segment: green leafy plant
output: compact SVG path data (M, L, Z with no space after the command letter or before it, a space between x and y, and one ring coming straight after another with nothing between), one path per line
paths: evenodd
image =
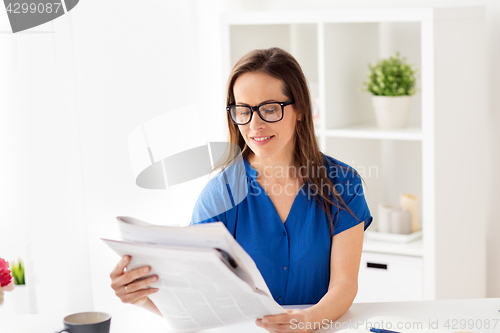
M367 74L368 80L363 82L366 87L366 91L378 96L402 96L413 95L417 92L416 85L416 79L415 75L418 70L406 62L406 58L400 58L399 52L396 52L396 54L387 59L382 59L376 63L370 64L368 66L371 71Z
M21 259L19 259L17 263L13 262L10 268L15 285L25 285L25 276L24 265Z

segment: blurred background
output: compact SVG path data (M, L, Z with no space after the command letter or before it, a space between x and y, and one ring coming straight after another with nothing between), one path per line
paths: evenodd
M136 186L130 160L128 141L131 132L146 121L186 105L196 104L197 113L192 116L203 125L201 134L186 122L166 133L172 145L186 137L196 135L207 142L227 140L224 104L225 82L232 59L228 59L225 19L248 10L266 12L375 8L396 8L466 6L486 6L485 55L486 77L485 105L488 124L481 141L488 144L477 148L487 157L488 165L479 165L485 179L482 193L463 194L484 197L484 209L481 214L485 229L485 267L485 289L480 297L500 297L500 249L493 236L500 234L500 224L496 221L495 204L500 201L500 154L500 104L500 64L494 59L500 59L500 2L493 0L408 0L404 2L393 0L320 1L276 0L231 0L139 1L122 0L100 2L82 1L69 13L55 20L24 32L12 34L6 13L0 9L0 257L10 260L22 258L26 265L26 279L29 286L29 312L40 313L119 309L123 306L110 287L109 273L119 259L99 238L117 236L116 215L135 216L151 223L187 225L203 180L167 190L146 190ZM293 45L276 45L296 51L298 58L317 57L315 45L310 47L312 54ZM371 156L377 148L370 143L353 143L361 155ZM235 29L241 36L238 43L243 50L247 31ZM378 174L371 180L368 168L363 176L377 186ZM370 207L375 217L377 198L371 198ZM413 142L399 149L419 151ZM410 24L407 32L412 36L420 34ZM329 147L344 146L330 138ZM369 167L362 159L354 167ZM239 58L239 49L232 49L232 57ZM420 63L418 51L410 61ZM420 96L413 108L420 108ZM411 163L403 164L404 169L412 168ZM417 112L413 122L421 122ZM318 87L311 82L312 94ZM248 38L249 48L256 40ZM327 151L335 157L335 148ZM0 310L5 311L7 303Z

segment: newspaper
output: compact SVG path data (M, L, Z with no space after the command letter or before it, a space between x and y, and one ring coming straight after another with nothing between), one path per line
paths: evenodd
M285 313L284 309L274 300L263 278L253 260L231 235L222 222L211 223L181 227L158 226L130 217L117 217L123 241L103 239L105 243L121 256L130 255L132 259L126 270L131 270L145 265L151 267L151 275L158 275L159 280L150 286L159 288L158 292L149 296L172 327L182 332L212 328L253 320L264 316Z

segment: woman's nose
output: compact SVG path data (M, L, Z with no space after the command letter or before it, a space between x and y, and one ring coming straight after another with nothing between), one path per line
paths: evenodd
M257 111L252 111L253 113L252 118L249 124L250 124L250 128L255 131L260 130L265 127L265 123L260 117Z

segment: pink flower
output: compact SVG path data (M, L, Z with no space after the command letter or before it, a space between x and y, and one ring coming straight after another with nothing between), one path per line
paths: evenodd
M11 283L12 279L12 277L11 273L9 269L9 264L4 259L0 258L0 288L3 287L7 286Z

